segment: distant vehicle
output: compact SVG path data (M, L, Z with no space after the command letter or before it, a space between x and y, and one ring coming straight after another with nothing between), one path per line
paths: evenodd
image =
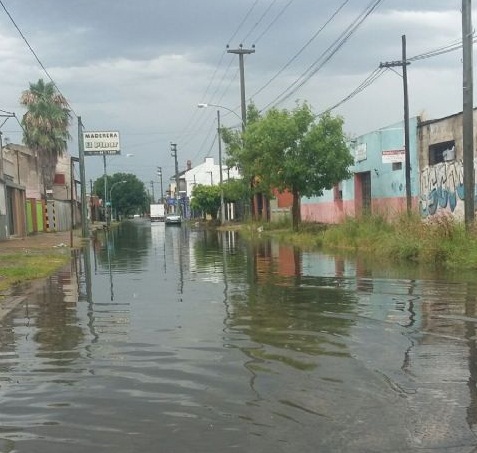
M151 222L164 222L165 216L164 204L150 204L150 218Z
M182 219L180 215L176 214L167 214L165 218L165 224L168 225L181 225Z

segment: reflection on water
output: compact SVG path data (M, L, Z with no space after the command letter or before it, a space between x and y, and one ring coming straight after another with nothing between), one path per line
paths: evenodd
M381 451L470 451L475 448L476 398L476 284L472 277L429 274L421 270L383 269L363 260L303 251L267 240L253 245L241 240L237 232L217 232L133 221L109 232L101 232L82 253L74 255L71 267L51 278L0 323L0 452L83 452L89 449L105 452L220 452L228 450L254 452Z

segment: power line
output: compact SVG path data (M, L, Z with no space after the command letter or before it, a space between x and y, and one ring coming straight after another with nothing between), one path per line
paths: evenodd
M301 53L307 48L326 27L328 25L333 21L336 16L341 10L350 0L345 0L323 25L316 31L313 35L301 48L273 77L250 97L253 98L260 93L276 79L286 68L290 66L292 62L296 60Z
M378 67L357 87L349 94L344 98L332 106L323 111L319 113L319 116L331 111L337 108L354 97L372 84L386 72L387 72L388 68L380 68Z
M228 42L231 42L235 37L240 29L246 21L254 9L256 5L257 5L259 0L255 0L255 1L251 7L249 9L235 31L229 39Z
M424 53L413 57L408 59L408 61L415 61L429 58L437 56L454 51L459 50L462 46L462 40L458 40L449 44ZM474 36L473 40L474 44L477 40L477 37Z
M276 2L276 0L273 0L270 4L265 10L262 14L260 18L258 20L252 27L242 40L242 42L246 42L247 39L258 26L263 20L264 18L268 13L272 7Z
M337 108L354 97L372 84L386 72L393 69L389 67L382 68L378 67L356 88L349 94L341 100L332 106L321 112L317 115L321 115ZM460 49L462 46L462 42L460 39L449 44L406 59L409 61L416 61L437 56ZM473 41L477 42L477 37L474 37Z
M253 43L257 44L262 38L270 29L277 21L283 14L286 10L293 2L295 0L288 0L290 1L286 4L284 6L265 29L264 30L260 35L258 35L256 39L252 41Z
M44 65L41 61L36 53L22 32L9 12L6 8L2 0L0 0L0 4L3 8L5 12L17 30L29 49L44 72L50 80L58 92L65 100L71 112L77 117L77 115L72 107L68 102L66 98L63 94L50 74Z
M208 94L214 82L216 82L216 78L220 67L224 61L224 57L227 52L224 50L217 65L205 91L199 102L207 101L211 99L210 103L217 103L216 98L217 94L222 86L225 79L228 75L232 66L233 60L232 57L228 64L214 91L210 94ZM197 113L197 109L195 108L190 117L180 136L188 135L188 129L195 128L198 123L202 124L207 119L205 115L198 120ZM230 37L228 41L229 43L233 40L250 16L257 5L259 0L255 0L255 1L248 10L234 32ZM230 82L219 97L220 100L224 97L231 84ZM236 78L237 72L234 77Z
M263 110L267 109L268 107L282 103L295 93L299 89L303 86L327 63L350 38L356 31L364 21L364 20L370 16L383 0L373 0L353 21L329 47L321 54L319 58L312 63L301 76L296 79L292 84L265 106Z

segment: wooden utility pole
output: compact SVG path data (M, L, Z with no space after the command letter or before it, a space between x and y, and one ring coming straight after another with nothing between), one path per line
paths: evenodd
M463 168L464 190L464 215L466 227L469 228L473 223L475 218L474 203L474 192L475 180L474 167L473 112L473 71L472 56L473 38L471 12L472 13L471 0L462 0L462 30L463 52Z
M409 117L408 83L407 80L407 66L411 63L407 61L406 52L406 36L402 34L402 60L382 63L380 64L380 68L403 67L403 86L404 108L404 137L405 159L405 181L407 213L410 214L412 209L411 186L411 166L410 162Z

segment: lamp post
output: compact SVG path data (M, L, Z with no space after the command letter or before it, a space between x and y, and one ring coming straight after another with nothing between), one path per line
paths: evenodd
M110 222L112 222L113 218L113 213L112 196L112 192L114 187L119 184L120 184L128 182L126 180L122 180L114 183L111 186L109 195L110 207Z
M226 110L233 114L239 119L242 124L242 128L244 131L245 124L242 118L235 112L233 110L223 106L215 104L199 103L197 108L206 108L210 106L217 108L217 126L218 136L219 158L219 170L220 192L220 219L223 224L225 220L225 209L223 187L222 160L221 130L220 117L220 109Z

